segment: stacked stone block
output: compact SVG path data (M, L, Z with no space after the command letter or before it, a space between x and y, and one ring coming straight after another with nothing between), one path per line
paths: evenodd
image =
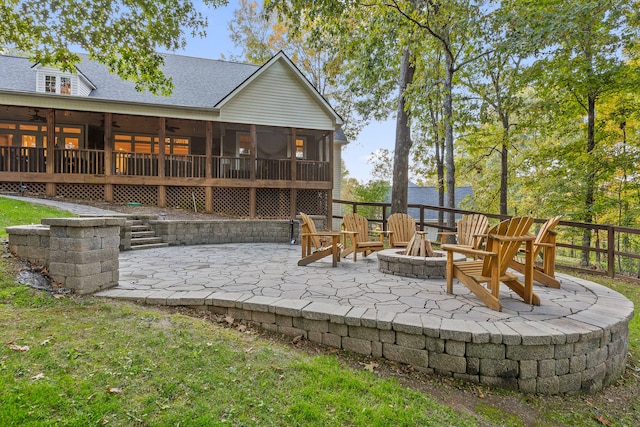
M24 226L14 226L6 228L9 239L9 249L11 253L20 258L27 260L35 265L48 266L49 262L49 257L50 231L48 226L42 225L26 225Z
M210 311L253 323L266 330L290 336L302 336L316 343L364 355L369 355L411 365L417 370L448 376L475 383L519 390L526 393L555 394L584 392L593 393L616 381L624 372L628 341L628 323L633 316L633 305L623 297L615 299L615 310L608 308L613 299L602 298L604 305L592 308L593 316L582 319L577 315L545 322L482 322L467 320L444 319L436 316L407 313L388 313L366 308L234 293L214 292L201 300ZM607 320L596 320L605 312L611 314Z
M119 263L120 227L124 225L125 220L121 218L50 218L41 220L43 224L50 227L49 254L49 274L53 280L80 294L86 294L118 285L119 273Z
M206 220L192 221L170 220L150 220L149 224L153 229L157 236L161 237L163 242L169 243L170 246L230 243L289 243L291 239L291 224L289 220ZM297 236L299 228L298 221L293 222L293 236Z

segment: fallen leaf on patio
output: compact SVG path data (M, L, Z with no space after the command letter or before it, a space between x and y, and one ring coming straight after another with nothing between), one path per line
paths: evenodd
M373 362L368 363L364 364L364 369L371 372L374 372L374 369L378 367L379 365L380 364Z
M116 394L120 394L122 393L122 389L113 387L108 387L107 390L108 393Z
M25 351L29 351L30 349L30 347L26 345L24 346L17 345L13 343L9 343L9 349L16 351L21 351L19 352Z
M230 325L232 325L233 324L235 319L234 318L230 316L227 316L223 319Z
M253 348L251 347L252 348L248 348L244 349L244 352L247 353L251 353L253 352Z
M36 381L40 379L45 378L45 377L44 373L40 373L36 375L31 377L31 380Z
M43 346L49 343L50 341L50 339L46 339L39 344L42 346Z
M603 415L599 415L597 418L598 421L604 425L610 426L613 423L609 420L605 419Z
M294 337L292 341L293 344L296 344L300 342L304 337L303 335L299 335L295 337Z
M205 344L208 346L206 347L212 347L213 345L213 343L209 342Z
M245 332L247 328L247 326L245 325L238 325L237 330L241 332Z
M109 423L108 419L104 418L106 419L103 419L102 424L103 425L105 425Z

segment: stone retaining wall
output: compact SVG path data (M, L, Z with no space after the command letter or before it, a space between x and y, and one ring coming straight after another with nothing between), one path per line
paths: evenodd
M289 243L291 239L291 228L293 224L293 236L298 242L299 225L298 221L280 220L233 220L206 220L192 221L170 220L149 220L148 224L152 227L158 237L162 237L162 241L172 246L229 243Z
M53 281L80 294L86 294L117 286L119 277L119 256L120 230L126 220L122 218L48 218L42 220L42 224L38 225L7 227L9 238L9 250L18 257L47 268Z
M606 299L611 305L600 304L587 314L572 316L547 322L484 322L455 320L426 315L386 313L369 309L324 303L225 293L215 293L200 300L181 301L181 306L200 303L210 311L252 323L266 330L290 336L302 336L316 343L360 354L384 358L413 366L417 370L449 376L476 383L516 389L526 393L556 394L599 391L605 386L614 382L624 373L628 341L628 323L633 316L633 305L623 296L616 297L610 291Z

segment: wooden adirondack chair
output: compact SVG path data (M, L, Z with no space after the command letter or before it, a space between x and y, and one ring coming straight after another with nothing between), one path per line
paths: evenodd
M542 251L542 265L534 265L533 276L533 280L552 288L560 288L560 282L555 277L555 261L556 239L556 233L554 230L562 216L556 216L546 221L539 230L533 245L533 257L534 261ZM526 265L517 257L510 261L509 267L523 273Z
M501 311L502 307L500 300L500 283L502 282L522 297L525 302L529 304L539 305L540 301L538 296L533 293L533 241L535 237L527 234L533 222L533 217L517 217L502 222L491 229L487 235L486 250L471 249L467 246L444 244L441 248L447 252L447 293L453 293L453 279L456 278L467 287L482 301L491 309ZM526 246L526 250L524 278L524 284L519 281L516 275L506 272L509 264L524 242ZM453 252L461 253L470 256L479 256L483 258L479 260L453 262Z
M362 253L365 257L372 253L383 249L384 245L382 241L378 240L369 240L369 231L368 220L364 217L358 214L346 214L343 218L343 223L345 239L345 248L342 252L342 256L345 257L352 253L354 262L357 260L357 253ZM347 238L351 243L348 247L346 243Z
M299 213L303 222L301 229L302 257L298 262L298 266L304 266L327 256L332 256L332 266L335 267L340 260L340 250L342 246L339 241L341 234L340 232L324 231L318 232L312 219L304 213Z
M488 227L488 219L485 215L479 214L471 214L467 215L463 215L457 223L457 230L454 232L440 232L441 244L445 244L447 236L457 235L457 244L460 245L469 247L473 249L478 249L483 239L484 235L486 235Z
M396 213L391 215L388 219L387 225L389 237L389 243L390 247L406 247L411 239L415 235L416 229L416 221L410 216L403 213Z

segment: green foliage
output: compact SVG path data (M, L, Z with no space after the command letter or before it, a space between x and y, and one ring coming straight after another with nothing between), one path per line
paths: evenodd
M192 1L164 0L158 1L92 0L65 0L51 1L29 0L5 0L0 3L0 50L7 48L24 53L35 63L57 66L71 72L81 59L73 50L79 48L88 53L91 59L106 65L110 71L123 79L133 81L137 90L148 90L155 94L169 95L173 87L170 79L165 76L161 70L163 58L156 50L165 49L170 51L185 47L187 34L205 36L206 19ZM215 6L226 4L226 0L203 0L204 4Z

